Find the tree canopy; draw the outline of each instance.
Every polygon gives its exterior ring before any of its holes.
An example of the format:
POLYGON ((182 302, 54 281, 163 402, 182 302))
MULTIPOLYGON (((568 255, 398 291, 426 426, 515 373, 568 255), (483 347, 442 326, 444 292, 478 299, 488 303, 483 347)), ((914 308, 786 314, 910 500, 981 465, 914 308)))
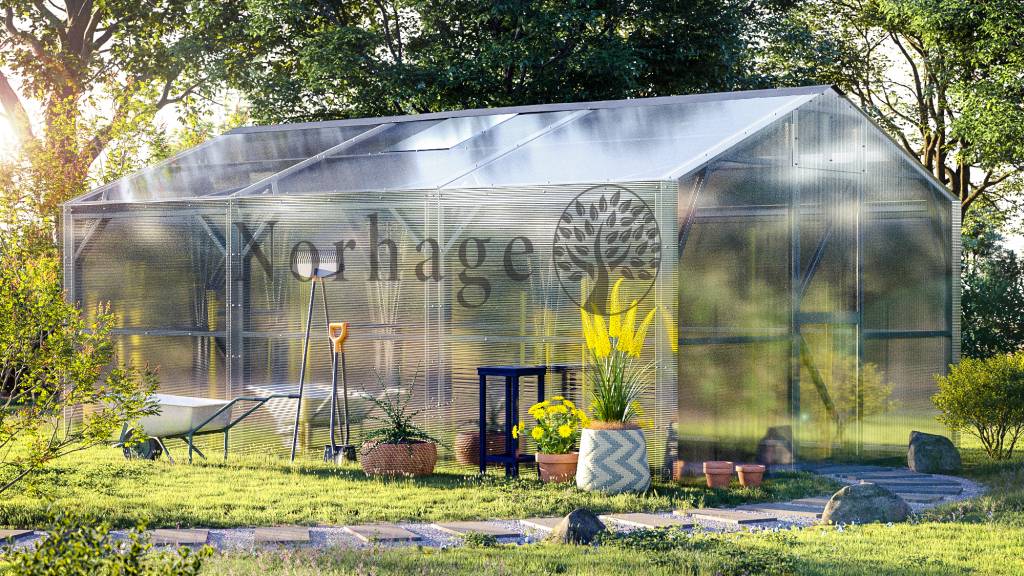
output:
POLYGON ((327 3, 316 0, 252 0, 245 26, 246 44, 254 49, 226 63, 227 77, 250 99, 256 121, 273 122, 412 113, 451 109, 660 95, 729 89, 747 83, 751 21, 788 3, 729 0, 573 0, 566 2, 515 0, 384 0, 355 3, 327 3))

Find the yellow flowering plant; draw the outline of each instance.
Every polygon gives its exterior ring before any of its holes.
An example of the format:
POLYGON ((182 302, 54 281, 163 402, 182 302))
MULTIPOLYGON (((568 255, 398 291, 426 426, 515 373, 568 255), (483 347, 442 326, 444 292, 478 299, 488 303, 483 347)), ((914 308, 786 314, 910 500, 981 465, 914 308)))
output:
MULTIPOLYGON (((571 401, 561 396, 555 396, 550 400, 546 400, 533 405, 528 410, 529 414, 536 420, 537 424, 530 430, 529 434, 536 444, 539 452, 547 454, 565 454, 573 452, 582 430, 590 422, 586 414, 571 401)), ((526 424, 521 422, 512 429, 513 438, 517 438, 526 431, 526 424)))
POLYGON ((648 375, 654 364, 639 361, 648 330, 655 315, 655 309, 651 309, 637 326, 636 317, 639 306, 637 301, 633 301, 628 309, 623 312, 619 299, 619 292, 623 279, 620 278, 612 288, 606 317, 597 311, 589 312, 581 307, 582 329, 590 356, 587 374, 593 397, 591 411, 596 420, 608 422, 629 422, 641 415, 639 399, 647 388, 648 375))

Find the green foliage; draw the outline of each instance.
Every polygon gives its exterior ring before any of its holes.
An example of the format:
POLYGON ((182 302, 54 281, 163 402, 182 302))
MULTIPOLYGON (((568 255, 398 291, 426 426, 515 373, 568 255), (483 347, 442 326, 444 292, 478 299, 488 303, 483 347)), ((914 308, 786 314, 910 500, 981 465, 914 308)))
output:
POLYGON ((418 442, 428 442, 442 445, 442 442, 415 424, 414 420, 420 412, 410 412, 409 407, 420 371, 416 372, 408 389, 403 389, 399 386, 394 392, 387 388, 387 384, 383 376, 378 373, 377 378, 382 390, 381 397, 377 397, 367 394, 367 399, 379 408, 383 415, 370 417, 380 423, 379 427, 364 434, 364 451, 370 451, 376 445, 380 443, 391 444, 406 444, 418 442))
POLYGON ((983 359, 964 358, 959 364, 951 365, 949 375, 937 377, 939 392, 932 398, 940 413, 939 420, 951 429, 965 431, 978 439, 989 456, 994 459, 1001 460, 1012 457, 1015 445, 1024 431, 1024 351, 1012 354, 1002 354, 983 359))
POLYGON ((979 358, 1016 351, 1024 347, 1024 264, 1015 252, 1004 248, 1002 231, 1009 227, 1003 213, 990 209, 976 211, 964 224, 964 236, 961 279, 962 293, 961 353, 964 357, 979 358))
POLYGON ((117 363, 109 335, 114 319, 108 310, 101 307, 92 321, 87 321, 76 307, 64 300, 59 279, 61 267, 53 256, 36 256, 10 242, 15 238, 0 238, 0 492, 53 459, 84 448, 109 441, 124 424, 155 410, 148 399, 156 383, 152 373, 117 363))
POLYGON ((1024 59, 1020 47, 1024 38, 1024 4, 1016 0, 869 0, 858 1, 808 0, 799 4, 783 18, 775 19, 766 34, 765 50, 758 56, 763 70, 779 84, 829 83, 844 90, 959 198, 964 215, 974 206, 992 206, 997 199, 1020 193, 1020 160, 1024 155, 1024 109, 1020 105, 1024 91, 1024 59))
MULTIPOLYGON (((555 396, 550 400, 546 400, 533 405, 528 410, 529 414, 537 421, 537 425, 532 428, 530 435, 533 439, 539 452, 547 454, 566 454, 572 452, 580 438, 583 428, 587 426, 589 422, 584 412, 576 407, 572 401, 560 396, 555 396)), ((513 430, 513 437, 517 438, 526 430, 525 423, 519 423, 513 430)))
POLYGON ((127 541, 120 541, 110 533, 110 525, 93 518, 78 518, 65 514, 59 514, 41 541, 33 547, 13 548, 7 550, 5 559, 11 566, 9 573, 22 576, 199 576, 204 560, 212 555, 212 549, 205 547, 197 552, 185 547, 179 548, 176 553, 154 552, 141 531, 133 530, 128 533, 127 541))
POLYGON ((350 116, 372 116, 468 108, 691 93, 733 88, 745 81, 748 31, 754 28, 753 16, 785 2, 718 0, 616 0, 612 1, 574 0, 567 2, 511 0, 392 0, 370 3, 325 3, 314 0, 260 0, 249 3, 247 50, 228 62, 226 76, 252 101, 254 117, 261 122, 319 120, 350 116))
POLYGON ((488 548, 498 546, 498 541, 496 537, 492 535, 474 532, 469 532, 463 538, 463 544, 470 548, 488 548))

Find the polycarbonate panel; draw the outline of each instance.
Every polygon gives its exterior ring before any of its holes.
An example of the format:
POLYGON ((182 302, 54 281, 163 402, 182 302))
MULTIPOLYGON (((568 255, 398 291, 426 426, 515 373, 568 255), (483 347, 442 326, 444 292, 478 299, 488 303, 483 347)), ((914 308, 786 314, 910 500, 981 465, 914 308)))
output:
POLYGON ((647 180, 665 179, 691 161, 707 155, 752 127, 799 104, 806 97, 780 97, 596 110, 539 137, 529 143, 451 183, 451 187, 505 186, 527 184, 647 180))
POLYGON ((116 202, 141 202, 198 197, 229 193, 240 190, 334 146, 374 126, 354 126, 273 131, 222 135, 181 155, 122 179, 98 190, 86 199, 116 202))
POLYGON ((950 360, 951 311, 956 307, 950 272, 951 200, 850 103, 834 94, 823 94, 684 178, 679 187, 680 287, 680 455, 685 459, 756 457, 758 444, 770 427, 787 426, 793 431, 797 460, 869 458, 903 450, 911 427, 935 429, 930 398, 936 389, 933 378, 950 360), (755 380, 764 396, 752 395, 746 382, 755 380))
POLYGON ((449 149, 515 116, 514 114, 496 114, 496 115, 450 118, 397 143, 388 149, 392 152, 449 149))

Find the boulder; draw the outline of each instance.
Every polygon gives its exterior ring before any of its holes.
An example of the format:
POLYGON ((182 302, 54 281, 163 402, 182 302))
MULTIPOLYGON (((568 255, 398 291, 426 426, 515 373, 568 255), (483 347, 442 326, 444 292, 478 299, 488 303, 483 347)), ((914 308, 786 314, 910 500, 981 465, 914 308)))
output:
POLYGON ((855 523, 860 524, 878 522, 899 522, 905 520, 911 512, 908 504, 898 496, 886 489, 874 483, 862 483, 844 487, 834 494, 827 504, 822 515, 822 523, 843 524, 855 523))
POLYGON ((548 538, 549 541, 565 544, 590 544, 598 534, 605 531, 606 527, 595 514, 585 508, 580 508, 573 511, 554 527, 548 538))
POLYGON ((915 472, 923 473, 950 474, 958 472, 961 467, 961 458, 959 452, 950 439, 943 436, 915 431, 911 432, 908 453, 908 467, 915 472))

